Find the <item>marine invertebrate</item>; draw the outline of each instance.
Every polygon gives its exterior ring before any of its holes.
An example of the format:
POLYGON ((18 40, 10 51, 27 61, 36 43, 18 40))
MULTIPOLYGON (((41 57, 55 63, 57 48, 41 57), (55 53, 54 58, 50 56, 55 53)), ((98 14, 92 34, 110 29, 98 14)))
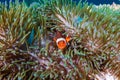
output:
POLYGON ((94 9, 92 5, 88 5, 86 2, 84 3, 79 2, 78 4, 68 0, 43 0, 45 1, 40 0, 39 5, 35 6, 34 5, 26 6, 24 2, 20 3, 17 1, 14 3, 10 2, 10 7, 8 8, 2 4, 0 6, 1 13, 0 11, 0 28, 3 29, 3 33, 0 33, 3 38, 0 38, 0 43, 4 44, 0 49, 0 72, 1 76, 0 79, 7 79, 5 78, 14 79, 24 79, 22 80, 30 79, 28 80, 35 79, 46 79, 44 80, 51 79, 55 80, 58 79, 67 79, 71 80, 74 79, 79 80, 77 79, 84 80, 82 79, 88 80, 96 74, 107 69, 116 74, 119 75, 119 70, 117 73, 116 69, 118 69, 119 63, 115 68, 111 65, 115 65, 117 60, 115 58, 119 52, 119 29, 120 31, 119 24, 114 21, 120 17, 116 15, 115 19, 111 18, 114 16, 106 12, 107 16, 94 9), (58 30, 62 32, 61 35, 70 35, 72 39, 68 44, 64 53, 60 50, 55 47, 53 43, 51 44, 48 43, 53 41, 54 33, 58 30), (52 48, 52 51, 47 51, 52 48), (48 34, 52 34, 52 38, 50 35, 48 34))
MULTIPOLYGON (((0 67, 0 75, 1 75, 0 79, 16 79, 20 78, 20 77, 24 72, 25 74, 31 70, 30 67, 32 64, 30 60, 31 60, 29 55, 28 55, 26 51, 25 53, 27 46, 24 45, 27 45, 27 38, 28 38, 30 33, 32 29, 35 29, 37 32, 38 27, 36 27, 35 22, 31 13, 32 9, 27 7, 24 2, 22 3, 21 3, 17 1, 13 2, 10 2, 8 8, 7 4, 0 3, 1 8, 0 11, 0 29, 4 31, 2 32, 0 32, 0 34, 2 37, 0 39, 0 62, 1 60, 0 64, 3 64, 0 67), (27 64, 25 64, 23 63, 30 62, 29 68, 27 64), (21 64, 22 62, 23 64, 21 64)), ((37 34, 39 33, 35 32, 34 36, 39 35, 37 34)), ((35 37, 32 38, 35 39, 35 37)))
MULTIPOLYGON (((109 57, 107 56, 112 57, 119 53, 119 34, 119 20, 117 15, 120 15, 118 14, 115 16, 116 13, 120 13, 111 9, 107 7, 108 8, 103 7, 104 12, 103 10, 102 12, 100 8, 100 12, 94 9, 92 5, 88 6, 86 3, 83 5, 80 3, 77 5, 69 1, 65 1, 61 0, 59 1, 52 4, 52 5, 56 6, 52 8, 53 13, 54 13, 52 17, 55 18, 53 17, 58 18, 55 20, 58 29, 61 28, 68 34, 71 34, 73 39, 74 39, 71 46, 75 54, 80 51, 84 51, 84 53, 83 54, 88 58, 91 63, 93 62, 93 64, 90 64, 91 65, 95 65, 88 68, 92 68, 90 69, 94 68, 101 69, 100 67, 104 62, 104 66, 108 62, 109 58, 106 58, 109 57), (78 18, 80 16, 82 19, 83 20, 78 23, 80 24, 74 25, 77 23, 74 23, 74 19, 77 15, 78 18), (103 54, 106 55, 103 59, 103 54), (97 60, 99 60, 94 62, 94 59, 97 60), (93 56, 95 58, 93 59, 93 56), (116 36, 117 34, 118 36, 116 36), (107 15, 104 15, 105 14, 107 15)), ((89 66, 89 62, 88 64, 89 66)), ((111 59, 113 58, 110 58, 111 59)))
POLYGON ((24 33, 24 36, 25 34, 24 38, 29 34, 27 30, 26 30, 27 32, 27 33, 23 31, 24 29, 28 29, 29 28, 25 27, 25 25, 29 25, 29 27, 31 26, 30 21, 31 23, 31 18, 28 19, 30 20, 27 20, 25 19, 31 15, 27 12, 24 11, 27 10, 27 6, 26 8, 24 4, 20 5, 18 3, 18 6, 14 6, 17 4, 10 4, 10 8, 8 9, 7 10, 7 5, 5 6, 3 5, 1 9, 1 12, 0 17, 1 15, 0 22, 1 26, 0 27, 5 30, 5 41, 3 41, 4 43, 2 44, 6 44, 5 46, 15 43, 21 45, 23 44, 25 40, 19 41, 18 41, 24 33), (28 24, 24 24, 24 20, 26 23, 30 23, 28 24), (21 44, 15 42, 17 41, 21 43, 21 44), (24 10, 23 8, 24 6, 24 10))

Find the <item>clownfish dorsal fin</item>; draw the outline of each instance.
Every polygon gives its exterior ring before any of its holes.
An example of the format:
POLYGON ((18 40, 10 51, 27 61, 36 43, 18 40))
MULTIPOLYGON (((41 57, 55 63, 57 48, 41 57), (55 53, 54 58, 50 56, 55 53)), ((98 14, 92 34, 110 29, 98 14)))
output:
POLYGON ((62 37, 62 33, 59 31, 57 31, 56 36, 56 37, 60 38, 58 37, 62 37))
POLYGON ((59 31, 57 31, 55 37, 52 39, 55 41, 59 38, 63 37, 61 32, 59 31))
POLYGON ((55 41, 59 38, 61 37, 61 33, 58 31, 57 30, 55 37, 52 39, 55 41))

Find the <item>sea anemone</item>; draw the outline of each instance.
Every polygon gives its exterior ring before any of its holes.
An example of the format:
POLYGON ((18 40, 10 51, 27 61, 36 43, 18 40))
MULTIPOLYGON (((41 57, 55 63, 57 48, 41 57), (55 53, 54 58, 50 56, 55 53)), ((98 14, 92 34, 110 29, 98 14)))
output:
POLYGON ((87 80, 94 79, 94 77, 102 71, 103 72, 109 70, 110 73, 113 74, 119 78, 119 60, 118 56, 120 47, 119 40, 119 35, 120 37, 119 30, 120 32, 119 23, 119 16, 116 11, 112 10, 108 7, 104 9, 102 8, 96 9, 95 5, 90 5, 86 2, 82 3, 81 0, 78 4, 70 0, 43 0, 45 1, 40 0, 37 5, 33 4, 27 7, 25 2, 19 2, 17 1, 9 3, 9 6, 1 4, 0 5, 0 61, 0 79, 8 79, 8 80, 12 79, 16 80, 17 79, 24 80, 28 79, 29 80, 41 80, 41 79, 45 80, 50 79, 54 80, 58 79, 73 80, 71 79, 80 80, 87 80), (59 50, 55 45, 57 44, 52 40, 55 35, 56 31, 60 31, 64 35, 71 35, 71 40, 69 41, 65 50, 59 50), (113 12, 113 15, 109 14, 113 12), (114 68, 113 65, 117 65, 114 68), (117 16, 114 15, 117 14, 117 16))

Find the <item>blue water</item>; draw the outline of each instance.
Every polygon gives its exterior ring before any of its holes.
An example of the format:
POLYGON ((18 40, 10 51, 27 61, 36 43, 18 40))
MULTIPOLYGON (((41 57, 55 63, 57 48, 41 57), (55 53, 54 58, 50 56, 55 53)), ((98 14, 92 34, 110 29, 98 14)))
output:
MULTIPOLYGON (((118 4, 120 4, 120 0, 87 0, 88 3, 97 4, 95 5, 104 4, 112 4, 114 2, 118 4)), ((32 2, 37 1, 35 0, 25 0, 26 1, 31 3, 32 2)), ((10 0, 0 0, 2 2, 8 1, 7 2, 10 0)), ((78 2, 80 0, 72 0, 78 2)), ((23 1, 23 0, 19 0, 19 1, 23 1)), ((13 1, 15 0, 11 0, 13 1)), ((82 0, 84 1, 86 0, 82 0)))
POLYGON ((31 45, 34 39, 35 30, 33 28, 29 36, 27 41, 29 45, 30 44, 31 45))
MULTIPOLYGON (((120 4, 120 0, 87 0, 88 3, 91 3, 96 5, 103 4, 112 4, 114 1, 116 4, 120 4)), ((75 1, 80 1, 78 0, 72 0, 75 1)), ((86 0, 82 0, 84 1, 86 0)))

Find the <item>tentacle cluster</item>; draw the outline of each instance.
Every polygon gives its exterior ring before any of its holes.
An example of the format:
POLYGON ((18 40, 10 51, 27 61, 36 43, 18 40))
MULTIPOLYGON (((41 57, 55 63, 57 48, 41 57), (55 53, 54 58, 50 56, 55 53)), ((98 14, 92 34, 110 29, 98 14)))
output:
POLYGON ((87 2, 83 3, 79 2, 79 3, 72 2, 71 0, 40 0, 39 3, 34 3, 27 7, 25 2, 21 2, 21 3, 16 0, 15 2, 10 2, 8 6, 0 2, 0 76, 0 80, 4 79, 13 80, 19 79, 26 80, 26 79, 31 80, 51 79, 56 80, 56 79, 79 80, 89 80, 95 76, 98 72, 108 70, 113 74, 119 78, 119 72, 120 74, 119 65, 119 59, 118 54, 119 56, 120 42, 120 36, 119 11, 117 11, 105 6, 101 7, 97 7, 93 5, 88 5, 87 2), (66 49, 63 51, 59 50, 55 45, 53 38, 57 30, 63 32, 63 35, 71 35, 71 41, 67 45, 66 49), (114 68, 113 65, 117 65, 114 68))

